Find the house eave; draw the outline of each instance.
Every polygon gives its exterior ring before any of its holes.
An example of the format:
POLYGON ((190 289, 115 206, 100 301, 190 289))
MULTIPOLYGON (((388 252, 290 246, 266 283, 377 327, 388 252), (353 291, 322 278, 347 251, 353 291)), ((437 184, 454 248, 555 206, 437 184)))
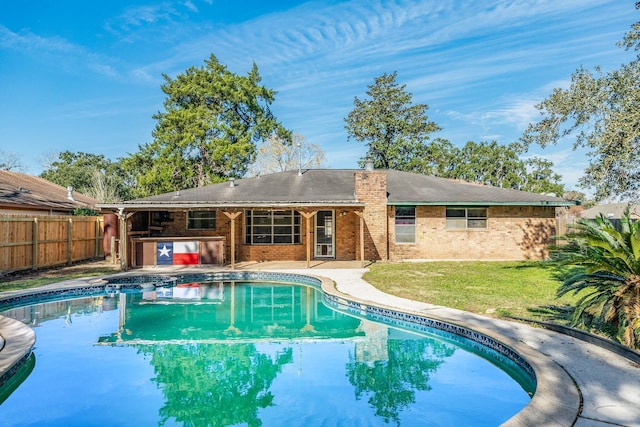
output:
POLYGON ((217 208, 222 209, 239 209, 262 208, 272 209, 276 208, 280 209, 285 208, 293 209, 300 208, 316 208, 332 206, 364 208, 365 203, 355 203, 352 201, 327 201, 305 202, 240 202, 234 203, 206 202, 162 202, 127 203, 115 204, 98 204, 96 207, 101 210, 165 210, 169 211, 174 210, 205 209, 217 208))

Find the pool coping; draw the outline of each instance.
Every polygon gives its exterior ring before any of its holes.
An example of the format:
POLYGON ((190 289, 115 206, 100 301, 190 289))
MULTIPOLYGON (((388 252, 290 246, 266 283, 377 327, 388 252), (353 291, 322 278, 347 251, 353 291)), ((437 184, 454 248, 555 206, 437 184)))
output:
POLYGON ((36 338, 35 331, 21 322, 0 315, 0 346, 0 386, 9 380, 13 375, 28 359, 31 354, 36 338))
MULTIPOLYGON (((454 316, 447 307, 430 306, 434 309, 425 314, 424 308, 405 307, 399 308, 397 304, 385 304, 363 295, 356 295, 352 292, 347 292, 339 286, 335 277, 330 279, 331 273, 326 271, 310 271, 281 270, 270 272, 277 274, 292 274, 321 280, 321 289, 329 298, 349 304, 356 304, 361 308, 372 307, 393 312, 425 317, 471 330, 491 338, 514 350, 532 367, 536 377, 536 391, 530 403, 513 417, 506 421, 503 426, 537 426, 546 425, 569 426, 575 425, 583 406, 582 395, 572 376, 559 364, 546 355, 528 345, 523 341, 498 332, 482 321, 490 318, 465 312, 461 318, 457 312, 454 316)), ((3 378, 8 378, 29 356, 35 343, 35 331, 19 322, 0 316, 0 334, 5 344, 0 351, 0 384, 3 378)), ((28 290, 4 292, 0 294, 0 302, 13 297, 39 293, 73 291, 82 288, 99 288, 107 283, 103 278, 115 278, 119 276, 144 275, 150 274, 171 275, 172 271, 136 271, 67 281, 28 290)), ((209 271, 198 269, 192 273, 220 273, 224 275, 239 271, 226 269, 209 271)), ((264 271, 243 271, 244 274, 257 273, 256 277, 263 276, 264 271)), ((190 272, 183 270, 173 274, 184 274, 190 272)))

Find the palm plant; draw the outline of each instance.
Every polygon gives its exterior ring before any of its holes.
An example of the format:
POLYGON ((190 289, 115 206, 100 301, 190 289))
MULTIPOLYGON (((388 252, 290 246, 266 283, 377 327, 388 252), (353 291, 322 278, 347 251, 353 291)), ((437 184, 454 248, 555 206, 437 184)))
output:
POLYGON ((574 326, 587 325, 596 323, 610 328, 613 336, 621 342, 632 348, 640 348, 640 223, 630 219, 630 211, 627 207, 617 229, 609 219, 602 216, 595 219, 581 219, 567 235, 567 244, 555 247, 553 251, 563 265, 581 266, 580 272, 564 280, 557 293, 559 297, 572 292, 580 295, 573 313, 572 322, 574 326))

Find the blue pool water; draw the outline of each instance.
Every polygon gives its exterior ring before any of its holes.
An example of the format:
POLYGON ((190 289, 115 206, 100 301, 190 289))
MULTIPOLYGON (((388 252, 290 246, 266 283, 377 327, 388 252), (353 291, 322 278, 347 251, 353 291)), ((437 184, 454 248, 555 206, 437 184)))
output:
POLYGON ((406 330, 380 322, 335 311, 325 304, 320 291, 310 286, 269 283, 194 281, 192 276, 176 286, 151 288, 143 292, 113 290, 105 294, 18 307, 1 313, 30 325, 36 330, 35 365, 15 391, 0 392, 0 419, 5 426, 75 426, 135 425, 198 426, 497 426, 518 412, 530 401, 531 387, 514 372, 512 366, 478 352, 455 337, 406 330))

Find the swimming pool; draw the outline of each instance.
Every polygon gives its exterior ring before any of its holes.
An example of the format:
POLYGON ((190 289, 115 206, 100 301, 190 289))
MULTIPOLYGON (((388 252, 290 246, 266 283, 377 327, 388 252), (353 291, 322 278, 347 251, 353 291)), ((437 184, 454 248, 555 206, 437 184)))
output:
POLYGON ((37 296, 6 302, 4 306, 14 306, 11 316, 36 325, 35 368, 0 407, 0 417, 10 425, 157 425, 498 425, 527 405, 536 383, 526 371, 498 351, 452 333, 425 325, 426 319, 402 318, 396 313, 377 312, 330 298, 321 292, 316 278, 244 274, 240 275, 186 275, 173 278, 140 277, 119 279, 99 289, 83 289, 85 296, 68 299, 68 295, 48 295, 53 302, 33 305, 37 296))

